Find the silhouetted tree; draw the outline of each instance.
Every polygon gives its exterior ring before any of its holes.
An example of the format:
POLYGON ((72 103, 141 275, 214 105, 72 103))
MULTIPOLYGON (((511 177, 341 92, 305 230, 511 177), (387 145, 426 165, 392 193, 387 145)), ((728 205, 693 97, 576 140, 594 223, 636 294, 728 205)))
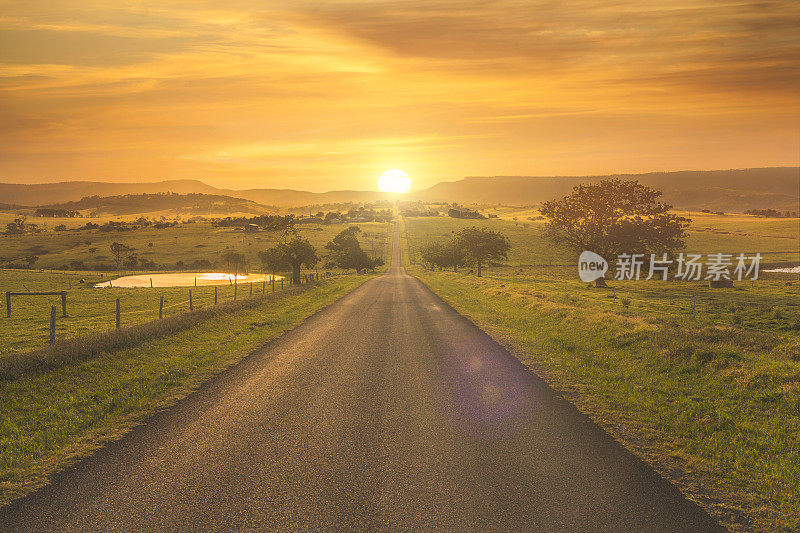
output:
POLYGON ((12 222, 7 223, 5 233, 7 235, 20 235, 26 232, 26 217, 15 218, 12 222))
POLYGON ((329 252, 329 259, 326 263, 326 268, 333 268, 337 267, 345 270, 354 269, 359 273, 368 270, 373 270, 384 263, 383 258, 370 258, 366 252, 362 249, 356 235, 362 231, 356 226, 351 226, 335 236, 333 240, 326 245, 326 248, 329 252))
POLYGON ((110 250, 114 257, 116 265, 117 270, 119 270, 121 264, 124 259, 134 251, 134 248, 128 246, 124 244, 116 242, 113 242, 110 246, 110 250))
MULTIPOLYGON (((597 253, 612 264, 620 253, 635 254, 670 253, 683 247, 689 219, 670 213, 672 207, 657 200, 663 193, 634 181, 625 181, 618 179, 608 179, 598 183, 576 186, 572 193, 561 199, 544 202, 540 210, 548 220, 544 228, 555 243, 564 243, 578 251, 588 250, 597 253)), ((605 283, 601 279, 596 283, 601 286, 605 283)))
POLYGON ((456 233, 457 245, 463 252, 465 259, 475 265, 477 276, 481 276, 483 263, 489 260, 503 260, 507 258, 507 254, 510 249, 510 245, 507 238, 499 232, 477 227, 468 227, 456 233))
POLYGON ((306 239, 299 237, 295 238, 278 246, 286 262, 291 266, 293 283, 299 284, 301 280, 301 269, 304 265, 307 268, 313 268, 319 259, 317 255, 314 246, 306 239))
POLYGON ((465 251, 457 238, 453 238, 444 243, 429 243, 421 248, 420 255, 424 263, 430 267, 447 268, 453 268, 454 272, 458 270, 458 267, 465 266, 467 262, 465 251))

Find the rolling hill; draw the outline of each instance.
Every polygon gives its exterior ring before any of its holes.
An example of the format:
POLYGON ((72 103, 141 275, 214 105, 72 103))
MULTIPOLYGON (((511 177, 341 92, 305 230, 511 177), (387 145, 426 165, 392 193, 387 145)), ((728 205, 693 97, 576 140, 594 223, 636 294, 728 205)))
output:
POLYGON ((215 213, 249 213, 258 214, 277 210, 246 199, 229 197, 224 195, 195 193, 182 194, 176 193, 155 193, 153 194, 128 194, 103 197, 95 195, 83 198, 77 201, 65 202, 38 206, 39 209, 74 211, 95 211, 99 214, 125 215, 167 210, 197 215, 203 215, 215 213))
MULTIPOLYGON (((709 209, 713 211, 740 212, 750 209, 777 209, 783 211, 798 211, 798 189, 800 182, 800 167, 771 167, 733 170, 661 172, 638 174, 616 175, 628 179, 634 179, 663 191, 665 201, 680 209, 691 210, 709 209)), ((334 191, 319 193, 287 189, 223 189, 214 187, 197 180, 168 180, 148 183, 115 183, 80 181, 29 185, 0 183, 0 203, 34 206, 77 201, 90 196, 108 197, 135 194, 173 193, 217 195, 254 202, 261 205, 282 208, 346 202, 365 202, 388 198, 385 194, 374 191, 334 191)), ((408 195, 409 199, 477 204, 531 205, 566 194, 576 185, 612 176, 514 176, 468 177, 458 181, 444 182, 408 195)))
MULTIPOLYGON (((796 167, 776 167, 735 170, 662 172, 641 174, 615 175, 625 179, 635 179, 642 183, 663 191, 663 199, 677 208, 687 210, 709 209, 714 211, 741 212, 750 209, 774 208, 783 211, 798 211, 798 188, 800 184, 800 169, 796 167)), ((567 194, 575 186, 581 183, 594 182, 613 176, 566 176, 552 177, 497 176, 493 177, 469 177, 453 182, 444 182, 415 194, 420 199, 430 201, 455 201, 461 203, 518 205, 531 205, 567 194)))

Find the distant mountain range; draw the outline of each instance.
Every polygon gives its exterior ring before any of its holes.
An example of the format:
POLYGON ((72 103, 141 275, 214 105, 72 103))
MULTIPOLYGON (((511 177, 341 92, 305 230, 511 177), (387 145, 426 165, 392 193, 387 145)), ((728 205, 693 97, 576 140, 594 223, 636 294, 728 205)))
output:
MULTIPOLYGON (((735 170, 660 172, 641 174, 613 175, 625 179, 635 179, 664 193, 662 199, 679 209, 692 210, 710 209, 714 211, 741 212, 751 209, 762 209, 766 206, 783 211, 799 211, 800 167, 773 167, 735 170)), ((578 184, 599 181, 613 176, 567 176, 545 177, 507 176, 483 177, 468 177, 456 182, 443 182, 419 193, 421 198, 431 201, 437 200, 464 203, 488 204, 533 205, 545 200, 560 197, 570 192, 578 184)))
MULTIPOLYGON (((693 210, 709 209, 714 211, 741 212, 750 209, 772 209, 798 211, 798 190, 800 186, 800 167, 771 167, 733 170, 662 172, 639 174, 613 175, 626 179, 634 179, 664 192, 663 199, 680 209, 693 210)), ((134 194, 173 192, 182 194, 195 193, 210 194, 248 200, 262 205, 283 208, 349 202, 364 202, 388 198, 384 193, 369 191, 333 191, 322 193, 284 189, 223 189, 210 186, 198 180, 171 180, 151 183, 117 183, 78 181, 28 185, 0 183, 0 204, 35 206, 76 201, 88 196, 114 196, 134 194)), ((496 176, 492 177, 469 177, 453 182, 443 182, 426 189, 408 194, 407 198, 413 200, 520 206, 532 205, 564 195, 579 183, 595 182, 612 176, 496 176)))

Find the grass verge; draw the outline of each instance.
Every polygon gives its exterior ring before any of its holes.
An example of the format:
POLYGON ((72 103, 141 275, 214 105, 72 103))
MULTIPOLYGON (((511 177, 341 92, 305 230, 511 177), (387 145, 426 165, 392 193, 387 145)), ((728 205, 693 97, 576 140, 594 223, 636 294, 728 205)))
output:
POLYGON ((157 410, 173 404, 209 378, 354 289, 371 276, 348 276, 335 278, 257 300, 250 305, 238 304, 235 308, 219 309, 200 321, 159 336, 137 338, 135 345, 117 351, 97 353, 93 357, 64 360, 47 371, 24 372, 0 382, 0 496, 0 505, 43 484, 48 475, 64 467, 108 441, 116 438, 157 410))

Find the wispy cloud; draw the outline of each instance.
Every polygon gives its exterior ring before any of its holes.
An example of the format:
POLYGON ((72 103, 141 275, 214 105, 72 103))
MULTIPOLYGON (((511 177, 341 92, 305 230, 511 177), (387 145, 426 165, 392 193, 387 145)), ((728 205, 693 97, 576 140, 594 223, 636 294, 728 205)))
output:
POLYGON ((736 0, 576 0, 568 3, 549 0, 386 0, 264 2, 260 0, 127 2, 0 1, 0 179, 18 181, 61 178, 66 170, 77 177, 131 179, 190 176, 249 185, 262 182, 315 189, 368 186, 383 167, 406 167, 428 182, 480 173, 567 173, 796 163, 797 118, 800 111, 800 4, 794 0, 747 2, 736 0))

